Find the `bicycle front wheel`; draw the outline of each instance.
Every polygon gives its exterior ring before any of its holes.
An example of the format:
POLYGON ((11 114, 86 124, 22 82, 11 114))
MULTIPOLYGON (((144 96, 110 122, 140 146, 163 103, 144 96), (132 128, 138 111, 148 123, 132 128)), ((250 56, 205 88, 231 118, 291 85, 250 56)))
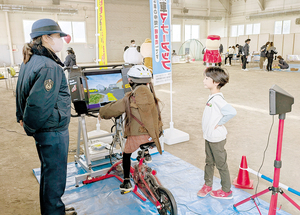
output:
POLYGON ((159 186, 157 189, 157 193, 159 197, 158 201, 159 201, 162 206, 158 211, 160 215, 169 215, 167 214, 173 215, 177 215, 177 205, 175 199, 172 194, 169 190, 162 186, 159 186))

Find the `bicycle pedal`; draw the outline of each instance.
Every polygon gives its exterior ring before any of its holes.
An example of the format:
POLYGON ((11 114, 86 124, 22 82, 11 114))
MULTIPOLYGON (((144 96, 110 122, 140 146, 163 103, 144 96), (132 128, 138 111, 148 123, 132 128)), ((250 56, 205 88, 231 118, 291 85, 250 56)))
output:
POLYGON ((132 191, 125 191, 121 190, 121 194, 123 195, 131 192, 132 191))

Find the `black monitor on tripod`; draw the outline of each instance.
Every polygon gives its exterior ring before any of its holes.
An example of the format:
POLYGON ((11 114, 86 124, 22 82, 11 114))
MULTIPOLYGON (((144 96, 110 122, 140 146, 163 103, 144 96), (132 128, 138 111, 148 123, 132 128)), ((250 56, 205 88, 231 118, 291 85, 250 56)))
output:
POLYGON ((291 107, 294 103, 294 97, 282 89, 278 86, 277 85, 273 85, 269 90, 269 103, 270 115, 285 114, 283 113, 291 112, 291 107))

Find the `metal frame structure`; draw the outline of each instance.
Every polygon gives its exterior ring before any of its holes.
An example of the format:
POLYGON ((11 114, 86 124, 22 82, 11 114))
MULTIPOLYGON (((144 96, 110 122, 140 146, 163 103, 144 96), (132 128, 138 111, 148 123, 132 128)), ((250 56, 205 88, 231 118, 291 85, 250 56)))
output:
POLYGON ((87 173, 75 176, 75 186, 78 187, 80 182, 88 179, 106 174, 110 168, 105 168, 100 170, 94 171, 93 168, 104 165, 110 163, 109 161, 100 162, 96 164, 92 164, 92 161, 98 161, 106 159, 111 156, 115 156, 123 151, 124 145, 125 143, 123 139, 123 133, 122 116, 116 118, 115 123, 116 131, 112 133, 108 134, 103 134, 98 136, 94 136, 89 139, 86 127, 85 114, 81 114, 78 120, 78 128, 77 151, 74 157, 75 163, 79 165, 84 168, 87 173), (89 149, 89 141, 94 139, 103 138, 109 136, 113 136, 113 141, 111 147, 116 147, 118 143, 121 147, 119 149, 115 149, 113 155, 111 150, 109 150, 109 153, 100 153, 95 156, 91 155, 89 149), (85 159, 80 155, 80 146, 83 142, 84 149, 84 153, 85 159))

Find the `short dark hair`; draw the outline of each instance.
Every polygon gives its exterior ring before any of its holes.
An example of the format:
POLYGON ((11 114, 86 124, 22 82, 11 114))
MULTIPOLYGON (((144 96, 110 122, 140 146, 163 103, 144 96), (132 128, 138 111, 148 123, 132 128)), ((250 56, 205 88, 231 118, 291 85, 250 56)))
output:
POLYGON ((240 46, 238 45, 240 44, 236 44, 236 47, 240 46))
POLYGON ((279 59, 283 59, 282 56, 278 55, 277 58, 279 59))
POLYGON ((135 40, 131 40, 131 44, 133 42, 135 42, 135 40))
POLYGON ((229 82, 229 75, 225 70, 220 67, 209 67, 204 71, 204 75, 207 77, 213 78, 212 79, 214 83, 219 83, 217 87, 219 89, 229 82))
POLYGON ((246 43, 249 41, 251 41, 251 39, 246 39, 245 42, 246 43))

